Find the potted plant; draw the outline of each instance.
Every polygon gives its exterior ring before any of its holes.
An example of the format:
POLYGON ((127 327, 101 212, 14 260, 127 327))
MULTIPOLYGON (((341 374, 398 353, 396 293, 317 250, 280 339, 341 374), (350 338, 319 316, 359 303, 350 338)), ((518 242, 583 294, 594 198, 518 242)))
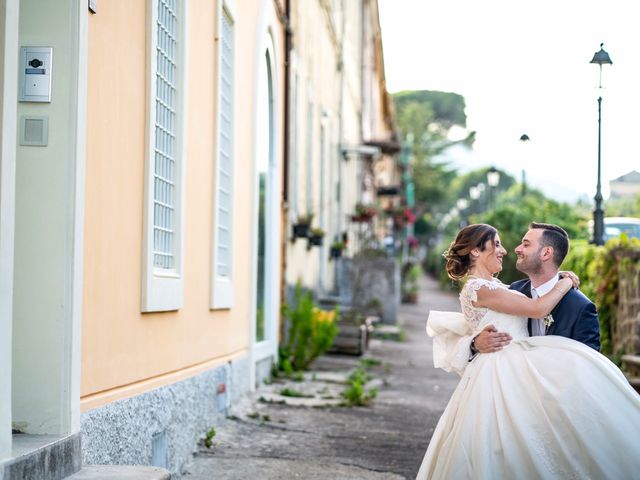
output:
POLYGON ((303 214, 299 214, 293 226, 293 238, 307 238, 309 235, 309 231, 312 219, 313 219, 313 213, 309 213, 305 215, 303 214))
POLYGON ((371 220, 378 212, 377 206, 369 204, 357 203, 355 207, 355 212, 352 216, 352 221, 357 222, 367 222, 371 220))
POLYGON ((324 230, 320 228, 316 227, 310 229, 309 234, 309 244, 315 246, 321 246, 323 243, 323 238, 325 234, 324 230))
POLYGON ((403 270, 401 274, 402 280, 402 299, 403 303, 409 303, 413 304, 417 303, 419 290, 419 280, 422 274, 421 267, 417 264, 409 262, 403 266, 403 270))
POLYGON ((344 242, 337 241, 333 243, 332 243, 330 247, 330 258, 339 258, 342 256, 342 252, 346 246, 344 242))

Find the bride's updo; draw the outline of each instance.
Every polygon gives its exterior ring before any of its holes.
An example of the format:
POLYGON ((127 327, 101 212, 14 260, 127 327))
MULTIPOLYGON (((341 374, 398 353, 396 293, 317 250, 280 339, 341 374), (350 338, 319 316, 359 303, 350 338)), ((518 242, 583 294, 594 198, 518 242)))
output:
POLYGON ((471 253, 473 249, 477 248, 481 251, 485 251, 485 245, 488 240, 493 241, 497 233, 496 229, 490 225, 486 224, 472 224, 462 229, 457 235, 455 239, 450 245, 448 249, 443 255, 446 261, 446 269, 449 277, 454 280, 458 280, 464 277, 472 266, 471 253))

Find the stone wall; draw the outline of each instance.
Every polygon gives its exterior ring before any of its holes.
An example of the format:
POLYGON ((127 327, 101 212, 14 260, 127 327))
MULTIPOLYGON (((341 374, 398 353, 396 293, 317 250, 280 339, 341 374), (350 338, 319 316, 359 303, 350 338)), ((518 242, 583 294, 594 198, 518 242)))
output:
POLYGON ((81 418, 82 448, 83 464, 88 465, 152 465, 170 470, 173 478, 180 478, 187 472, 197 448, 197 442, 211 428, 223 422, 231 404, 240 400, 250 389, 249 381, 250 365, 248 357, 243 357, 189 378, 128 398, 122 399, 82 413, 81 418))
POLYGON ((631 254, 630 256, 625 255, 618 260, 619 276, 618 292, 619 296, 616 311, 616 324, 613 330, 613 352, 635 353, 636 354, 640 353, 640 257, 631 254))
POLYGON ((357 257, 350 260, 348 265, 351 300, 351 305, 359 310, 372 311, 378 310, 383 323, 395 324, 397 320, 397 313, 400 300, 400 273, 397 261, 393 258, 379 258, 357 257))

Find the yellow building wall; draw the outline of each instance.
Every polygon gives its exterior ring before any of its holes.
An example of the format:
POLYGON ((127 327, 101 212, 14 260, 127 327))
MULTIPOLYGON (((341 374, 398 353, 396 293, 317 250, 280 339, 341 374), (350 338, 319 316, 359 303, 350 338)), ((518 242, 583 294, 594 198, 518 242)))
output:
POLYGON ((98 13, 89 17, 88 125, 86 178, 85 253, 81 393, 85 409, 165 383, 248 353, 251 329, 253 226, 252 178, 253 164, 253 104, 251 100, 255 75, 255 35, 259 0, 236 2, 236 63, 235 172, 236 180, 234 241, 235 304, 231 310, 210 311, 212 207, 215 149, 216 90, 216 48, 217 2, 208 0, 190 0, 187 9, 188 46, 184 260, 184 308, 176 312, 140 314, 142 262, 144 174, 147 108, 147 1, 101 2, 98 13))

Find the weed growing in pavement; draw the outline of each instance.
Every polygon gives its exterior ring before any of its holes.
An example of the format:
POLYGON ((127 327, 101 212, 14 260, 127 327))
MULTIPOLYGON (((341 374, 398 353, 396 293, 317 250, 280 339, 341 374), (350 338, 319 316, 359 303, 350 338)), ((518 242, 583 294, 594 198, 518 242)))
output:
POLYGON ((216 431, 214 427, 211 427, 209 431, 205 434, 204 444, 208 449, 212 447, 212 440, 215 435, 216 435, 216 431))
POLYGON ((363 406, 367 405, 377 396, 378 392, 377 388, 372 388, 365 392, 365 385, 372 377, 365 371, 360 368, 357 368, 348 378, 348 387, 342 394, 343 397, 347 406, 363 406))
POLYGON ((287 387, 280 390, 279 394, 283 396, 289 397, 302 398, 312 398, 313 396, 314 395, 306 394, 297 390, 293 389, 287 387))
POLYGON ((361 359, 360 360, 360 364, 362 368, 367 369, 373 368, 373 367, 381 365, 381 361, 376 359, 370 358, 363 358, 361 359))

